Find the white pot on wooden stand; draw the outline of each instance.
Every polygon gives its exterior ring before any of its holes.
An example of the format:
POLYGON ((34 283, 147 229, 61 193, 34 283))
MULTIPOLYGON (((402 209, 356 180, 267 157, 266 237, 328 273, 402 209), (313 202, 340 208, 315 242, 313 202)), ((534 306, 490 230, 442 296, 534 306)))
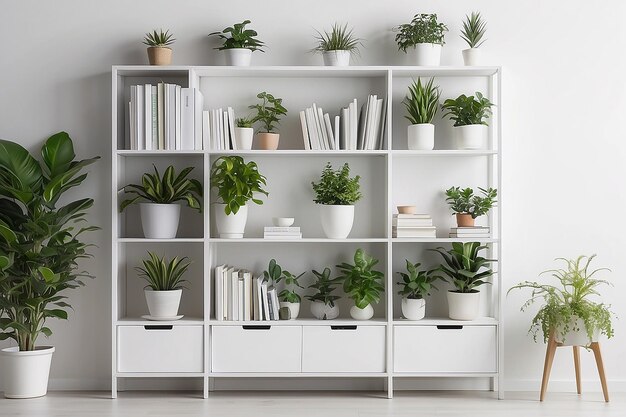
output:
POLYGON ((150 316, 156 318, 172 318, 177 316, 183 289, 164 291, 155 291, 151 289, 145 289, 144 292, 150 316))
POLYGON ((463 293, 452 291, 448 291, 447 296, 449 311, 449 318, 456 320, 463 320, 470 321, 476 319, 478 316, 479 311, 480 295, 479 291, 468 293, 463 293))
POLYGON ((374 314, 374 312, 373 307, 369 303, 365 308, 361 309, 355 305, 350 308, 350 314, 353 319, 358 320, 368 320, 372 318, 374 314))
POLYGON ((562 327, 556 330, 555 337, 556 342, 564 346, 589 346, 590 344, 599 340, 600 333, 599 329, 596 328, 591 338, 589 336, 583 320, 577 316, 573 316, 569 324, 569 329, 567 333, 563 334, 564 329, 562 327))
POLYGON ((32 351, 19 351, 19 347, 13 347, 5 348, 0 351, 1 367, 2 371, 1 375, 3 380, 4 396, 8 398, 20 399, 40 397, 46 395, 47 391, 50 367, 52 358, 55 348, 41 346, 32 351))
POLYGON ((287 302, 281 301, 283 302, 279 302, 279 304, 281 308, 286 307, 289 309, 290 315, 290 320, 294 320, 298 317, 300 309, 300 304, 302 303, 295 303, 287 302))
POLYGON ((322 54, 324 62, 324 65, 329 66, 350 66, 350 58, 351 54, 349 50, 334 50, 332 51, 324 51, 322 54))
POLYGON ((323 320, 331 320, 337 318, 339 315, 339 308, 336 303, 332 306, 321 301, 313 301, 310 308, 312 314, 316 319, 323 320))
POLYGON ((407 126, 407 145, 409 150, 430 150, 434 149, 434 131, 435 127, 434 124, 428 123, 424 123, 422 124, 415 124, 407 126))
POLYGON ((140 203, 140 210, 142 227, 145 237, 149 239, 172 239, 176 237, 180 216, 180 204, 174 204, 140 203))
POLYGON ((415 53, 416 65, 421 66, 439 66, 441 57, 442 45, 438 44, 424 43, 419 43, 415 45, 415 53))
POLYGON ((247 128, 235 127, 235 138, 236 146, 238 150, 251 150, 252 148, 254 132, 253 128, 247 128))
POLYGON ((354 205, 320 205, 321 221, 324 232, 328 239, 343 239, 347 238, 352 228, 354 219, 354 205))
POLYGON ((245 48, 232 48, 223 50, 225 54, 226 60, 227 65, 234 66, 250 66, 252 53, 252 50, 245 48))
POLYGON ((426 303, 424 299, 417 299, 403 298, 401 304, 402 315, 409 320, 422 320, 425 316, 425 309, 426 303))
POLYGON ((488 131, 488 126, 481 124, 475 124, 471 125, 459 126, 454 128, 456 136, 457 145, 457 149, 464 150, 475 150, 484 148, 488 131))
POLYGON ((215 204, 215 214, 217 230, 220 238, 243 238, 248 214, 248 205, 241 206, 236 214, 232 213, 227 216, 224 210, 226 206, 225 204, 215 204))
POLYGON ((466 66, 476 66, 480 65, 480 59, 481 53, 480 49, 476 48, 470 48, 462 51, 463 58, 465 67, 466 66))

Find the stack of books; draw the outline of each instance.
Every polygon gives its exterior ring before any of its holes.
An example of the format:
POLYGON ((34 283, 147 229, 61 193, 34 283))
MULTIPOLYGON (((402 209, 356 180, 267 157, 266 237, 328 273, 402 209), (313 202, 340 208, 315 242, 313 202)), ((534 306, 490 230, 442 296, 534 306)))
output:
POLYGON ((402 238, 436 238, 436 229, 433 225, 431 216, 427 214, 394 214, 392 222, 392 231, 393 237, 402 238))
POLYGON ((205 148, 212 150, 237 150, 235 139, 235 116, 233 108, 227 106, 226 110, 222 108, 203 111, 202 128, 203 141, 205 148))
POLYGON ((301 239, 302 235, 299 227, 285 227, 269 226, 265 226, 264 229, 264 239, 301 239))
POLYGON ((488 238, 490 235, 490 228, 486 226, 475 226, 473 227, 454 227, 450 229, 449 238, 488 238))

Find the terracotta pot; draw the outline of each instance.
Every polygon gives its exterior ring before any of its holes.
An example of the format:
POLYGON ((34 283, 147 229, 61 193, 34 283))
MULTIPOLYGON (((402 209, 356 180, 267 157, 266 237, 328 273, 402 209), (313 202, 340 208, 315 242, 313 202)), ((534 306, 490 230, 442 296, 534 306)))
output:
POLYGON ((279 134, 274 133, 259 132, 257 135, 257 142, 260 150, 277 150, 279 143, 279 134))
POLYGON ((460 227, 474 227, 475 223, 475 219, 468 213, 456 213, 457 226, 460 227))
POLYGON ((398 205, 397 208, 399 214, 415 214, 416 212, 416 206, 408 205, 398 205))
POLYGON ((172 58, 172 49, 167 47, 148 47, 147 50, 150 65, 170 65, 172 58))

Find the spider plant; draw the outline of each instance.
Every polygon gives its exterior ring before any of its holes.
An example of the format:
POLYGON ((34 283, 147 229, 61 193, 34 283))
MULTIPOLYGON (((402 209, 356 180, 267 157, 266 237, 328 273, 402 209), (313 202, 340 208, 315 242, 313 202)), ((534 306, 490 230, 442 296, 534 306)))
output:
POLYGON ((169 33, 169 29, 164 32, 161 28, 158 32, 155 28, 152 33, 149 32, 145 34, 143 44, 147 45, 151 47, 167 47, 172 44, 177 40, 169 33))
POLYGON ((406 118, 413 124, 426 124, 432 122, 438 110, 441 91, 439 86, 434 86, 434 77, 423 85, 420 77, 409 86, 409 92, 403 101, 405 107, 407 112, 406 118))
POLYGON ((140 277, 148 282, 146 288, 150 288, 154 291, 170 291, 184 288, 181 283, 187 282, 181 278, 184 275, 191 263, 186 261, 187 257, 180 258, 176 257, 168 261, 164 256, 160 257, 152 252, 148 251, 149 259, 142 260, 143 267, 135 267, 140 277))
POLYGON ((330 32, 326 31, 321 32, 317 30, 317 36, 314 36, 317 42, 317 46, 311 52, 322 52, 342 50, 351 52, 358 56, 359 52, 359 45, 362 45, 361 39, 356 37, 353 33, 353 28, 349 29, 347 24, 341 25, 338 23, 334 23, 330 32))
POLYGON ((461 38, 467 43, 470 48, 478 48, 486 41, 483 38, 486 32, 486 23, 479 12, 472 12, 470 16, 466 15, 461 32, 461 38))

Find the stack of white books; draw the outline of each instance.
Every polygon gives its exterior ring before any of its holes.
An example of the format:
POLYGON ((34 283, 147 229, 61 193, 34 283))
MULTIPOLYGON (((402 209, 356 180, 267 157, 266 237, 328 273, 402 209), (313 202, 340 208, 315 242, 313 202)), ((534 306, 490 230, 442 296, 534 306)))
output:
POLYGON ((473 227, 454 227, 450 229, 449 237, 454 238, 488 238, 490 235, 490 228, 486 226, 475 226, 473 227))
POLYGON ((302 237, 300 227, 285 227, 269 226, 265 226, 264 229, 264 239, 301 239, 302 237))
POLYGON ((202 114, 202 132, 204 147, 211 150, 237 150, 235 138, 235 116, 233 108, 229 107, 225 109, 221 108, 204 111, 202 114))
POLYGON ((431 215, 426 214, 394 214, 392 222, 392 233, 393 237, 402 238, 436 238, 436 228, 433 224, 431 215))

